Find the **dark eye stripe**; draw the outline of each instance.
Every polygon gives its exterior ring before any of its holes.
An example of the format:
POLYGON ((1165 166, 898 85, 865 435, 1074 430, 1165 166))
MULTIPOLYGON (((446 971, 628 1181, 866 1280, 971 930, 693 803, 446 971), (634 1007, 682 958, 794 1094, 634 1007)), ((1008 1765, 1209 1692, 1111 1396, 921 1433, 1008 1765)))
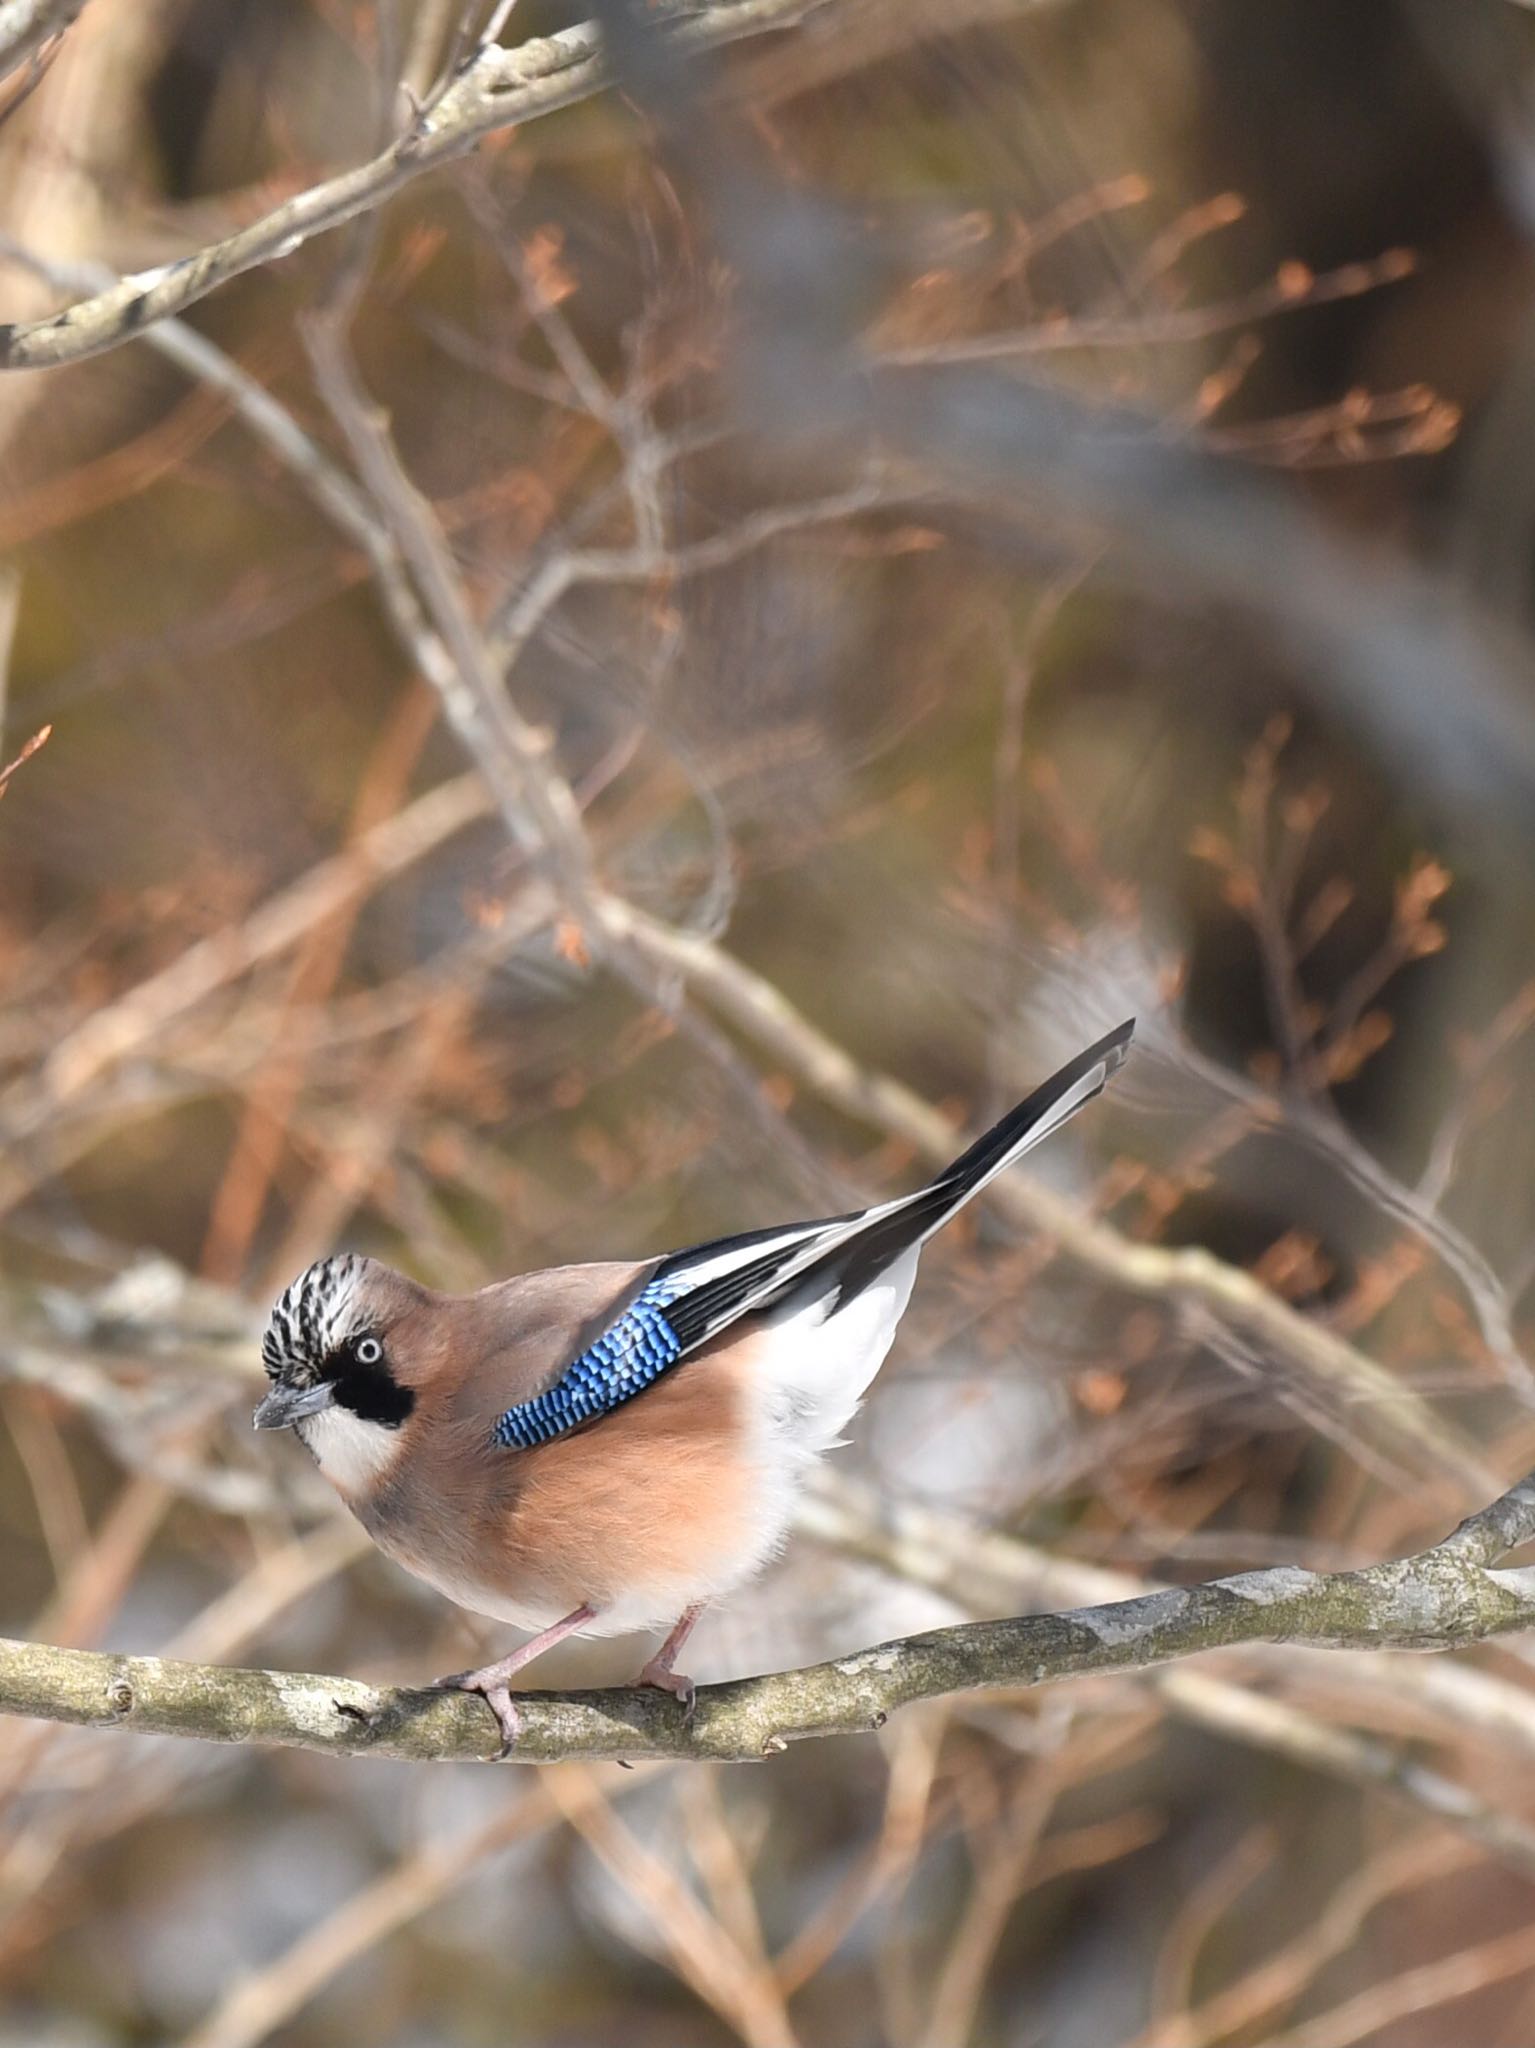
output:
POLYGON ((334 1379, 336 1403, 361 1419, 392 1428, 399 1428, 414 1410, 415 1396, 412 1390, 398 1384, 386 1368, 346 1364, 334 1379))

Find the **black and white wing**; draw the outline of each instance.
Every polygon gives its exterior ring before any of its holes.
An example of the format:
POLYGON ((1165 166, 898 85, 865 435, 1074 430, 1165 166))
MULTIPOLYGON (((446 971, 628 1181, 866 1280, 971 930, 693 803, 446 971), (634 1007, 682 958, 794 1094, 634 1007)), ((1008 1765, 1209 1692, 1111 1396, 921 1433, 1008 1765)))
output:
MULTIPOLYGON (((506 1444, 529 1448, 607 1413, 748 1315, 760 1312, 776 1320, 811 1311, 818 1327, 848 1309, 896 1267, 902 1270, 892 1303, 896 1318, 904 1307, 919 1247, 1001 1172, 1058 1128, 1101 1091, 1125 1057, 1134 1028, 1130 1019, 1051 1076, 921 1190, 862 1211, 713 1241, 665 1257, 602 1335, 544 1393, 505 1412, 496 1428, 497 1439, 506 1444)), ((869 1373, 876 1369, 893 1332, 892 1320, 869 1373)))
POLYGON ((1100 1092, 1126 1056, 1135 1025, 1132 1018, 1080 1054, 1028 1096, 921 1190, 860 1212, 694 1248, 663 1261, 652 1282, 676 1286, 666 1315, 682 1346, 679 1356, 712 1338, 739 1317, 796 1296, 836 1293, 832 1312, 846 1305, 891 1265, 932 1236, 994 1178, 1057 1129, 1100 1092))

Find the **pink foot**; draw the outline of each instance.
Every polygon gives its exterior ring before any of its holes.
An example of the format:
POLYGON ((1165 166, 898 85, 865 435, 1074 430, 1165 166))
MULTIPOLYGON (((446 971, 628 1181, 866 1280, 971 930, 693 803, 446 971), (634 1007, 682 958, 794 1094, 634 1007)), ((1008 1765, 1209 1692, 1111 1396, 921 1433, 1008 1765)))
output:
POLYGON ((636 1683, 661 1689, 676 1697, 682 1706, 685 1719, 691 1720, 696 1700, 696 1687, 691 1678, 675 1672, 662 1662, 659 1654, 647 1662, 638 1675, 636 1683))
POLYGON ((645 1664, 636 1682, 670 1692, 682 1705, 685 1720, 692 1719, 697 1691, 692 1680, 675 1672, 673 1666, 703 1610, 704 1603, 700 1602, 687 1609, 652 1658, 645 1664))
POLYGON ((521 1727, 521 1721, 504 1680, 497 1682, 498 1665, 447 1675, 432 1682, 432 1689, 451 1689, 474 1693, 484 1698, 495 1718, 501 1733, 501 1742, 493 1760, 506 1760, 513 1752, 521 1727))
POLYGON ((545 1651, 595 1618, 595 1610, 585 1603, 504 1658, 485 1667, 452 1674, 434 1681, 434 1689, 451 1689, 475 1693, 484 1698, 496 1720, 502 1739, 495 1760, 504 1760, 513 1753, 521 1728, 521 1719, 512 1702, 508 1681, 545 1651))

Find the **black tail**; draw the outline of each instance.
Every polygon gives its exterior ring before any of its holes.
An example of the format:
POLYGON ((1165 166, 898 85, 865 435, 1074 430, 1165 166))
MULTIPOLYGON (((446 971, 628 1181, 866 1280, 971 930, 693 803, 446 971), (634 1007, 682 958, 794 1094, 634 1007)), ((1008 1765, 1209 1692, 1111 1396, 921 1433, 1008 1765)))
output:
POLYGON ((1002 1168, 1044 1138, 1100 1092, 1126 1058, 1136 1022, 1132 1017, 1071 1060, 980 1137, 930 1184, 932 1192, 944 1187, 955 1191, 954 1208, 961 1206, 1002 1168), (1066 1102, 1078 1088, 1082 1091, 1074 1101, 1066 1102))
POLYGON ((862 1291, 905 1252, 934 1234, 990 1181, 1099 1094, 1126 1057, 1134 1029, 1133 1017, 1068 1062, 979 1138, 926 1187, 900 1203, 870 1213, 869 1223, 808 1269, 806 1279, 819 1272, 840 1281, 839 1307, 862 1291))
POLYGON ((684 1355, 750 1311, 836 1294, 832 1312, 854 1298, 907 1251, 921 1244, 1006 1166, 1048 1135, 1100 1092, 1124 1058, 1135 1026, 1133 1018, 1084 1051, 1041 1085, 923 1189, 872 1209, 803 1226, 803 1234, 759 1233, 694 1248, 663 1263, 652 1279, 664 1280, 674 1274, 682 1284, 664 1312, 684 1355), (733 1241, 741 1245, 742 1261, 690 1288, 686 1284, 687 1268, 729 1250, 733 1241), (763 1237, 772 1241, 755 1257, 752 1249, 763 1237))

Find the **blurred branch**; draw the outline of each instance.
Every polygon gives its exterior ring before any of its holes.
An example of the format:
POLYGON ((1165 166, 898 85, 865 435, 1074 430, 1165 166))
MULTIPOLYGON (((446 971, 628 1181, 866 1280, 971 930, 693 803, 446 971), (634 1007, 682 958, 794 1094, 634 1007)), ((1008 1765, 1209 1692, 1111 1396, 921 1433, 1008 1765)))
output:
MULTIPOLYGON (((543 562, 499 622, 487 629, 477 621, 437 517, 401 465, 384 419, 355 377, 338 312, 311 322, 307 337, 323 393, 345 435, 363 482, 361 490, 242 368, 180 322, 167 322, 142 337, 221 392, 327 516, 364 550, 396 637, 433 687, 516 839, 547 864, 564 910, 612 948, 615 966, 639 958, 651 983, 680 980, 824 1099, 912 1144, 923 1158, 944 1164, 958 1140, 946 1117, 897 1081, 863 1068, 789 1004, 777 988, 715 942, 650 916, 602 888, 594 878, 576 804, 545 734, 521 716, 501 679, 553 605, 576 583, 641 581, 717 569, 784 531, 852 514, 880 500, 876 479, 799 506, 764 508, 718 534, 670 548, 643 534, 629 547, 565 550, 543 562)), ((992 1191, 1005 1214, 1052 1239, 1088 1270, 1114 1286, 1183 1306, 1283 1360, 1399 1463, 1452 1479, 1462 1501, 1484 1495, 1497 1483, 1476 1453, 1411 1390, 1336 1333, 1298 1311, 1254 1277, 1197 1248, 1173 1250, 1133 1241, 1016 1173, 992 1191)), ((108 1065, 143 1043, 173 1014, 244 970, 237 946, 212 939, 81 1027, 55 1049, 44 1072, 49 1090, 20 1120, 22 1134, 108 1065)), ((279 897, 245 927, 255 943, 245 964, 287 943, 287 899, 279 897)), ((366 877, 349 853, 293 887, 293 896, 322 880, 358 887, 366 877)), ((425 798, 378 835, 389 838, 432 799, 425 798)), ((11 254, 56 274, 55 270, 9 245, 11 254)))
POLYGON ((0 76, 1 80, 54 37, 62 35, 84 8, 85 0, 0 0, 0 76))
MULTIPOLYGON (((994 1183, 988 1193, 1005 1216, 1052 1239, 1086 1270, 1108 1284, 1195 1310, 1297 1368, 1312 1388, 1353 1409, 1376 1444, 1407 1460, 1412 1469, 1451 1477, 1467 1497, 1487 1493, 1497 1483, 1478 1453, 1408 1387, 1318 1321, 1305 1317, 1254 1277, 1198 1247, 1175 1249, 1131 1240, 1038 1181, 1013 1172, 994 1183)), ((945 1164, 962 1141, 943 1114, 898 1080, 860 1065, 791 1005, 776 987, 709 939, 677 930, 633 907, 607 898, 604 919, 690 985, 806 1086, 844 1111, 910 1143, 923 1161, 945 1164)))
POLYGON ((743 122, 726 124, 698 91, 692 70, 631 0, 604 0, 615 66, 627 93, 655 120, 668 166, 684 176, 710 212, 717 251, 739 279, 733 372, 763 440, 852 451, 873 442, 968 496, 1000 489, 1016 505, 1021 495, 1119 540, 1144 585, 1163 598, 1171 571, 1185 587, 1237 602, 1278 626, 1293 649, 1328 677, 1334 698, 1397 761, 1405 760, 1476 828, 1495 813, 1526 820, 1535 772, 1535 741, 1526 712, 1528 651, 1466 605, 1447 581, 1349 547, 1249 468, 1191 439, 1174 440, 1139 412, 979 362, 889 362, 871 356, 861 337, 867 301, 880 289, 881 252, 860 222, 821 193, 789 186, 743 122))
POLYGON ((400 872, 486 814, 488 803, 480 777, 466 774, 440 784, 361 837, 350 848, 323 861, 261 905, 243 925, 216 934, 188 949, 160 973, 134 987, 115 1003, 96 1013, 56 1046, 46 1066, 31 1116, 18 1119, 12 1137, 43 1123, 61 1102, 76 1094, 107 1067, 133 1054, 208 995, 247 974, 255 965, 288 949, 305 933, 379 881, 400 872))
POLYGON ((1126 315, 1062 317, 1037 321, 1031 326, 966 337, 883 348, 879 357, 888 367, 1002 361, 1067 351, 1150 347, 1205 339, 1273 317, 1367 294, 1414 273, 1416 262, 1410 251, 1392 250, 1372 261, 1354 262, 1320 274, 1307 273, 1302 285, 1281 276, 1227 301, 1126 315))
POLYGON ((1332 2006, 1313 2019, 1267 2037, 1268 2048, 1342 2048, 1379 2033, 1397 2020, 1411 2021, 1444 2004, 1468 1997, 1509 1976, 1523 1974, 1535 1966, 1535 1931, 1523 1921, 1512 1930, 1413 1968, 1401 1971, 1332 2006))
MULTIPOLYGON (((261 1969, 236 1977, 213 2007, 186 2036, 181 2048, 254 2048, 288 2021, 342 1970, 461 1887, 481 1879, 491 1858, 601 1798, 589 1772, 573 1765, 569 1789, 559 1784, 559 1770, 510 1801, 478 1826, 413 1851, 306 1929, 302 1936, 261 1969)), ((625 1792, 647 1780, 644 1773, 619 1788, 625 1792)))
MULTIPOLYGON (((779 1752, 792 1740, 877 1729, 899 1707, 965 1690, 1021 1690, 1071 1677, 1154 1668, 1203 1651, 1257 1643, 1305 1644, 1321 1648, 1438 1650, 1535 1627, 1535 1567, 1498 1568, 1494 1561, 1535 1536, 1535 1475, 1465 1522, 1441 1543, 1408 1558, 1353 1571, 1319 1574, 1282 1566, 1065 1612, 941 1629, 801 1669, 701 1688, 691 1721, 671 1699, 646 1688, 522 1696, 519 1761, 678 1759, 752 1760, 779 1752)), ((0 1645, 0 1713, 222 1742, 269 1744, 425 1762, 482 1757, 491 1738, 487 1710, 465 1695, 372 1687, 358 1680, 197 1665, 4 1640, 0 1645)))
POLYGON ((512 838, 575 906, 586 896, 590 860, 578 804, 567 779, 544 766, 554 736, 525 720, 504 690, 472 612, 436 514, 407 475, 395 450, 384 413, 364 394, 345 346, 344 317, 334 312, 306 323, 306 337, 320 390, 345 436, 360 474, 382 512, 399 553, 440 639, 442 656, 426 670, 461 745, 489 783, 512 838))
POLYGON ((695 1893, 692 1887, 626 1824, 604 1797, 572 1801, 572 1779, 560 1772, 549 1780, 571 1823, 607 1871, 649 1919, 671 1969, 729 2023, 746 2048, 800 2048, 759 1939, 747 1950, 695 1893))
POLYGON ((0 736, 4 733, 8 703, 12 656, 14 650, 16 629, 20 613, 21 571, 13 565, 0 569, 0 736))
POLYGON ((1443 1214, 1440 1205, 1448 1179, 1458 1124, 1434 1162, 1435 1172, 1416 1188, 1401 1180, 1356 1138, 1329 1102, 1312 1100, 1292 1090, 1281 1093, 1255 1085, 1246 1076, 1201 1052, 1182 1032, 1161 1032, 1154 1023, 1139 1027, 1136 1040, 1143 1054, 1149 1050, 1226 1102, 1242 1108, 1254 1127, 1277 1128, 1333 1167, 1356 1189, 1415 1235, 1455 1274, 1465 1291, 1487 1344, 1514 1385, 1529 1386, 1529 1369, 1518 1350, 1510 1291, 1484 1254, 1457 1225, 1443 1214))
POLYGON ((8 784, 14 774, 24 763, 35 755, 48 740, 52 731, 52 725, 44 725, 27 740, 14 758, 0 769, 0 798, 4 795, 8 784))
MULTIPOLYGON (((302 192, 236 233, 155 269, 128 276, 45 319, 0 326, 0 370, 44 367, 83 359, 139 335, 148 325, 185 310, 222 284, 264 263, 286 257, 311 238, 370 210, 425 172, 468 151, 481 137, 588 99, 614 82, 598 25, 590 21, 510 48, 483 46, 438 97, 422 108, 405 133, 373 159, 302 192)), ((740 39, 794 26, 830 0, 702 0, 657 24, 668 45, 681 54, 718 48, 740 39)), ((64 9, 31 0, 32 10, 61 14, 64 9)), ((25 13, 29 0, 12 0, 12 6, 25 13)))
MULTIPOLYGON (((1235 1980, 1194 2004, 1192 1966, 1200 1959, 1192 1951, 1180 1973, 1182 1994, 1175 2008, 1170 1999, 1149 2026, 1121 2048, 1210 2048, 1287 2009, 1328 1963, 1356 1948, 1367 1920, 1384 1903, 1431 1882, 1463 1865, 1463 1847, 1442 1836, 1428 1840, 1414 1839, 1371 1858, 1358 1869, 1351 1871, 1321 1904, 1314 1919, 1280 1947, 1257 1960, 1235 1980)), ((1218 1865, 1200 1885, 1222 1883, 1223 1891, 1210 1893, 1210 1933, 1221 1913, 1230 1916, 1242 1886, 1233 1884, 1229 1858, 1225 1870, 1218 1865)))

